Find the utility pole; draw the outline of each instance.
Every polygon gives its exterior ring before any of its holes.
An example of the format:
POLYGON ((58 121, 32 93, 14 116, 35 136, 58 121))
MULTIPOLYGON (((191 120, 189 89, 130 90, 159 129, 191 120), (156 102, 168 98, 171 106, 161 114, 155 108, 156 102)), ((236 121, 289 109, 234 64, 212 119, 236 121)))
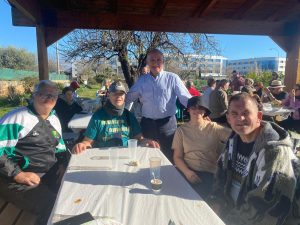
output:
POLYGON ((57 69, 57 73, 60 74, 60 71, 59 58, 58 44, 58 40, 56 43, 56 55, 57 69))

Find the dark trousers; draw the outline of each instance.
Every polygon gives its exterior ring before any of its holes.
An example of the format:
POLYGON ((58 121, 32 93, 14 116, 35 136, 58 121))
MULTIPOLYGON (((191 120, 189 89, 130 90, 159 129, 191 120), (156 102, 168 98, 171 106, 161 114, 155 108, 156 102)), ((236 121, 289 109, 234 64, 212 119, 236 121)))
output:
POLYGON ((279 125, 287 130, 290 130, 296 132, 300 134, 300 120, 295 120, 291 117, 288 117, 288 119, 278 122, 279 125))
POLYGON ((168 117, 161 119, 159 119, 155 120, 143 117, 141 121, 141 126, 143 135, 145 138, 149 138, 158 141, 160 145, 161 149, 161 150, 168 159, 172 162, 173 162, 173 153, 171 148, 173 139, 177 126, 176 117, 174 116, 170 116, 172 117, 168 117))
POLYGON ((193 184, 188 181, 183 173, 179 170, 178 170, 183 176, 186 180, 199 195, 205 200, 209 197, 212 191, 213 187, 214 178, 214 174, 209 172, 202 171, 198 171, 192 170, 200 177, 201 181, 200 183, 193 184))
POLYGON ((7 178, 0 175, 0 195, 4 200, 12 203, 22 210, 26 210, 31 212, 37 215, 36 225, 46 225, 55 202, 56 197, 58 188, 59 188, 58 177, 56 174, 58 168, 55 164, 48 173, 42 175, 40 184, 36 186, 30 186, 22 184, 17 183, 11 178, 7 178))

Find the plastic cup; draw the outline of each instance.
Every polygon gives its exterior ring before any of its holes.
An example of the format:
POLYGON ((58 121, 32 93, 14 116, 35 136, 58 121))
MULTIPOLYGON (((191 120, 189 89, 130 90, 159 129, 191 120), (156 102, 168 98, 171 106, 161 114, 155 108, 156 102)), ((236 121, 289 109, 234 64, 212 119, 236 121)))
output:
POLYGON ((118 148, 114 147, 113 148, 109 148, 110 152, 110 156, 108 157, 110 157, 111 165, 112 169, 116 169, 117 167, 119 157, 119 153, 118 148))
POLYGON ((150 159, 149 157, 150 169, 150 178, 151 188, 154 192, 158 192, 160 191, 162 186, 162 182, 160 172, 161 162, 161 158, 159 157, 151 157, 150 159))
POLYGON ((137 144, 137 140, 135 139, 129 139, 128 142, 128 147, 130 154, 131 152, 131 157, 135 159, 136 157, 137 144))

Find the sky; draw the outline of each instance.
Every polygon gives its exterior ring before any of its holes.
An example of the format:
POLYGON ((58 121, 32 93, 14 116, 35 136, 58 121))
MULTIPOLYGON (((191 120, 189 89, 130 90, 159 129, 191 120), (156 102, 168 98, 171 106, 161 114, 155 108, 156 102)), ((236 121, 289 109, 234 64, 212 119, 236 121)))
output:
MULTIPOLYGON (((241 59, 259 57, 286 57, 286 53, 275 43, 267 36, 241 35, 213 35, 209 34, 215 37, 219 44, 221 51, 221 55, 229 59, 241 59)), ((0 0, 0 47, 13 46, 19 48, 24 48, 33 53, 37 54, 36 35, 35 28, 31 27, 17 27, 12 25, 11 16, 11 12, 10 7, 5 0, 0 0)), ((55 48, 50 46, 48 49, 48 55, 54 55, 55 48)))

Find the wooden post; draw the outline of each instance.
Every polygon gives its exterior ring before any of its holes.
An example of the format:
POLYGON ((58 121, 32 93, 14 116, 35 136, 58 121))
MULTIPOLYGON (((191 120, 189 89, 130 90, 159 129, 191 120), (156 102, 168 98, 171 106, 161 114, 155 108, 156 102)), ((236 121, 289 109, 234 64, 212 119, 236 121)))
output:
POLYGON ((39 80, 47 80, 49 79, 48 62, 47 48, 46 44, 44 28, 43 26, 37 25, 36 28, 37 45, 38 53, 38 58, 39 76, 39 80))
POLYGON ((298 35, 291 38, 290 38, 289 42, 291 45, 289 49, 287 51, 287 55, 285 73, 285 78, 284 82, 287 87, 288 91, 292 89, 292 87, 293 89, 295 84, 300 83, 300 35, 298 35))

